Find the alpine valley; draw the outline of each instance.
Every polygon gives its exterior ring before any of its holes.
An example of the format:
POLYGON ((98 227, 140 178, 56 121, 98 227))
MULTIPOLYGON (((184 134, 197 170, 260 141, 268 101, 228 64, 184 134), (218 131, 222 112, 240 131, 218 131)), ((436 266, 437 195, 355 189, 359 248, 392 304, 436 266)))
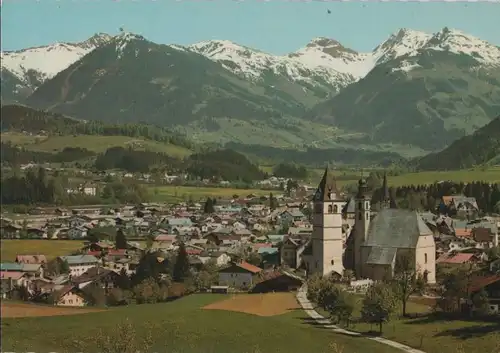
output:
POLYGON ((360 53, 345 47, 333 39, 317 38, 295 52, 282 56, 272 55, 225 40, 212 40, 187 46, 156 44, 137 34, 121 33, 116 36, 97 34, 82 43, 60 43, 12 52, 2 52, 2 104, 22 104, 86 120, 102 120, 108 122, 141 122, 172 128, 200 142, 229 143, 233 145, 255 145, 286 149, 329 148, 395 152, 405 157, 421 155, 443 149, 454 141, 490 123, 500 112, 500 48, 457 30, 445 28, 433 35, 402 28, 369 53, 360 53))

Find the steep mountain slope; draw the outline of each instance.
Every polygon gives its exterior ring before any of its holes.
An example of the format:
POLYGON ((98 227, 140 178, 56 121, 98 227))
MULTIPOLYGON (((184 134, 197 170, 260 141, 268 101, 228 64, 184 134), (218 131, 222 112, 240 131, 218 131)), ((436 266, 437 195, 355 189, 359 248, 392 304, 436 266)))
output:
POLYGON ((469 133, 491 121, 500 111, 500 49, 476 38, 445 28, 426 41, 421 41, 412 52, 397 57, 378 64, 367 76, 343 90, 331 100, 321 103, 306 114, 306 118, 326 124, 333 124, 344 129, 363 132, 367 135, 362 141, 376 143, 404 143, 414 145, 429 150, 441 149, 456 139, 469 133))
POLYGON ((274 119, 279 123, 282 117, 300 115, 304 110, 303 106, 287 93, 266 85, 253 84, 231 73, 218 64, 198 54, 179 47, 160 45, 148 41, 142 37, 128 33, 116 37, 107 44, 96 49, 38 88, 28 100, 28 104, 81 118, 123 122, 144 121, 165 126, 186 125, 205 121, 210 126, 216 124, 213 118, 232 118, 246 121, 257 120, 271 123, 274 119))
MULTIPOLYGON (((314 98, 313 103, 334 94, 353 82, 357 79, 346 63, 339 65, 328 65, 328 59, 326 55, 321 59, 314 61, 298 60, 299 54, 291 54, 287 56, 277 56, 239 45, 229 41, 214 40, 197 43, 187 47, 191 50, 205 56, 214 61, 221 63, 224 68, 252 82, 265 82, 274 86, 281 84, 282 90, 291 83, 298 84, 303 88, 297 92, 298 98, 307 103, 306 97, 310 96, 314 98)), ((356 62, 358 54, 344 48, 347 55, 347 62, 356 62)), ((312 41, 309 45, 314 46, 326 47, 328 43, 321 38, 312 41)))
MULTIPOLYGON (((1 53, 1 62, 2 74, 6 71, 6 77, 14 76, 21 86, 29 91, 33 91, 41 84, 69 66, 88 53, 100 46, 108 42, 112 37, 108 34, 98 33, 84 42, 76 43, 61 43, 15 51, 1 53)), ((7 95, 14 93, 17 98, 23 98, 25 92, 17 92, 20 87, 16 89, 6 85, 7 95)))
POLYGON ((10 71, 2 68, 0 75, 1 87, 0 85, 1 93, 1 103, 6 104, 18 102, 23 100, 34 91, 29 87, 14 74, 10 71))
POLYGON ((498 163, 500 160, 500 115, 492 121, 472 134, 461 138, 442 151, 428 155, 415 161, 417 168, 423 170, 449 170, 467 168, 479 165, 491 163, 498 163))

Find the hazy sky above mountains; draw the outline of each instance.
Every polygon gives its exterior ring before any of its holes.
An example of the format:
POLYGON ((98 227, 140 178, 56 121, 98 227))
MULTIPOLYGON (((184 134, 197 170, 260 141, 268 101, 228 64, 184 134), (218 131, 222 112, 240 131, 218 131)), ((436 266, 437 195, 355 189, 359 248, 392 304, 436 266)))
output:
POLYGON ((358 51, 370 51, 398 29, 404 27, 432 33, 444 27, 455 28, 500 46, 500 28, 497 21, 500 16, 500 3, 430 2, 426 3, 368 2, 287 2, 283 0, 272 0, 268 2, 256 0, 237 1, 225 0, 176 1, 170 0, 113 1, 109 0, 94 0, 64 1, 2 0, 2 50, 14 50, 58 42, 73 42, 85 40, 98 31, 116 35, 120 27, 143 36, 154 42, 168 44, 191 44, 202 40, 226 39, 274 54, 283 54, 294 51, 308 43, 314 37, 329 37, 337 40, 346 46, 358 51))

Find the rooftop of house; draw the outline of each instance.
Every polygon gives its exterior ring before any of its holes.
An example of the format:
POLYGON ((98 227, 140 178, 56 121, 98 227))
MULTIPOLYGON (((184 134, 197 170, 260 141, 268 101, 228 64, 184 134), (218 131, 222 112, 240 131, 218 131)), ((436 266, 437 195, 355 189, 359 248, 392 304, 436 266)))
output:
POLYGON ((89 264, 96 263, 99 261, 95 256, 91 255, 73 255, 69 256, 59 256, 60 260, 67 261, 69 265, 76 264, 89 264))
POLYGON ((45 255, 17 255, 15 261, 19 263, 33 264, 37 264, 46 263, 47 261, 45 255))
POLYGON ((474 253, 458 253, 456 254, 442 254, 436 261, 437 263, 456 264, 462 264, 468 262, 474 257, 474 253))

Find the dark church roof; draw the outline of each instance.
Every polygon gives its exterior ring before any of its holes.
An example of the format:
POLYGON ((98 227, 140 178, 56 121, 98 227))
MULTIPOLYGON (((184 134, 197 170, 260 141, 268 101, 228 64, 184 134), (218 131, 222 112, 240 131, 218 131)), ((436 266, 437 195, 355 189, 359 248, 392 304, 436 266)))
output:
POLYGON ((331 192, 333 195, 333 199, 337 199, 340 196, 337 188, 335 176, 334 177, 333 172, 329 171, 328 167, 327 167, 316 191, 313 200, 316 201, 326 201, 333 200, 329 198, 331 192))
POLYGON ((354 197, 350 197, 346 203, 342 210, 342 213, 355 213, 355 201, 354 197))
POLYGON ((370 223, 367 239, 364 244, 365 246, 385 248, 415 248, 417 244, 419 236, 424 235, 432 235, 432 232, 425 223, 420 215, 416 211, 412 211, 400 209, 383 209, 378 213, 370 223))

